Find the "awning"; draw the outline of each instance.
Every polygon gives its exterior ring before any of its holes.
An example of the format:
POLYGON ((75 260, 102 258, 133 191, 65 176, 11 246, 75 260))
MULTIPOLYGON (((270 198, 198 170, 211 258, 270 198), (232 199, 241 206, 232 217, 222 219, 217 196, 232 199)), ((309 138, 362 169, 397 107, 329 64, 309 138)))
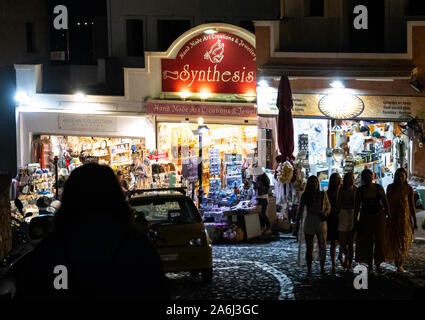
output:
POLYGON ((266 64, 257 69, 257 77, 279 77, 283 75, 290 77, 329 78, 381 78, 404 79, 410 79, 412 70, 415 69, 413 65, 360 65, 345 65, 323 64, 266 64))

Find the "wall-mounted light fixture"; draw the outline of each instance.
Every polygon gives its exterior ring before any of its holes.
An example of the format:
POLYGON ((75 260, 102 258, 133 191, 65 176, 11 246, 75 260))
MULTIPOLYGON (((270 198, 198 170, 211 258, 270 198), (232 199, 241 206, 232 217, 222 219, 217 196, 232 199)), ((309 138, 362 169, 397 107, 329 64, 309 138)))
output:
POLYGON ((212 28, 208 29, 207 29, 203 32, 206 34, 210 34, 208 35, 218 33, 218 31, 216 29, 212 28))
POLYGON ((208 92, 202 92, 198 93, 198 94, 202 101, 210 97, 212 94, 208 92))
POLYGON ((15 94, 15 100, 20 104, 25 104, 29 102, 30 98, 26 92, 24 92, 20 91, 15 94))
POLYGON ((76 93, 75 94, 75 100, 80 102, 85 101, 86 95, 82 92, 78 92, 76 93))
POLYGON ((419 93, 422 92, 424 88, 420 81, 418 79, 418 69, 416 68, 415 67, 412 71, 410 80, 409 81, 409 86, 414 90, 419 93))
POLYGON ((184 100, 189 97, 192 93, 187 91, 183 91, 185 92, 179 92, 178 95, 184 100))
POLYGON ((331 81, 330 85, 332 88, 337 89, 341 89, 345 88, 344 84, 340 81, 338 80, 336 80, 332 82, 331 81))

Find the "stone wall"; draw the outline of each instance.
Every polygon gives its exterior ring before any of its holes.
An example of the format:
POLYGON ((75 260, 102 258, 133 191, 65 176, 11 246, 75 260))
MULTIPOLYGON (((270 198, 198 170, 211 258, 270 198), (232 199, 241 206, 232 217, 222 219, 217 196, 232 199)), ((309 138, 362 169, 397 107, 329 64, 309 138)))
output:
POLYGON ((10 207, 9 194, 9 187, 11 179, 10 175, 0 174, 0 261, 12 248, 11 223, 10 207))

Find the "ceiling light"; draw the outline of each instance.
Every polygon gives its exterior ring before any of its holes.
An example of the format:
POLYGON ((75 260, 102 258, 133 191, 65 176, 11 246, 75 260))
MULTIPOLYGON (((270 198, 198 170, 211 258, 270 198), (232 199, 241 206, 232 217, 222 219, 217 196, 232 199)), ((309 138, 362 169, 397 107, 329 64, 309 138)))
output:
POLYGON ((193 93, 186 91, 182 91, 184 92, 179 92, 178 95, 183 99, 185 99, 191 95, 193 93))
POLYGON ((218 32, 216 29, 208 29, 203 32, 206 34, 214 34, 218 32))
POLYGON ((262 87, 269 87, 269 83, 265 80, 260 80, 258 83, 259 86, 262 87))
POLYGON ((24 92, 17 92, 15 96, 15 100, 20 103, 25 103, 29 101, 29 96, 24 92))
POLYGON ((342 82, 337 80, 338 81, 334 81, 330 83, 330 85, 332 88, 339 89, 345 88, 345 87, 342 82))
POLYGON ((75 99, 78 101, 84 101, 86 96, 85 95, 85 94, 81 92, 77 92, 75 95, 75 99))
POLYGON ((202 101, 203 100, 204 100, 211 96, 212 94, 208 92, 200 92, 199 95, 202 101))

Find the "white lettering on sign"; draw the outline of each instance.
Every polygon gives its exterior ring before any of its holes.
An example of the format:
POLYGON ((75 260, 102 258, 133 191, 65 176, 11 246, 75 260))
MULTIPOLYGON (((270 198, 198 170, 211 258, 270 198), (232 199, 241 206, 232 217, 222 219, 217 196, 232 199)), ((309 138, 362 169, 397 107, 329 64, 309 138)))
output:
POLYGON ((244 65, 241 70, 235 71, 233 73, 229 71, 223 71, 217 70, 217 64, 212 68, 210 67, 206 70, 190 70, 190 64, 185 64, 182 71, 175 71, 165 70, 162 72, 163 80, 169 79, 174 80, 180 80, 184 82, 189 82, 187 87, 191 87, 195 81, 218 82, 227 82, 231 81, 235 83, 252 83, 254 80, 254 71, 246 72, 246 68, 244 65))

